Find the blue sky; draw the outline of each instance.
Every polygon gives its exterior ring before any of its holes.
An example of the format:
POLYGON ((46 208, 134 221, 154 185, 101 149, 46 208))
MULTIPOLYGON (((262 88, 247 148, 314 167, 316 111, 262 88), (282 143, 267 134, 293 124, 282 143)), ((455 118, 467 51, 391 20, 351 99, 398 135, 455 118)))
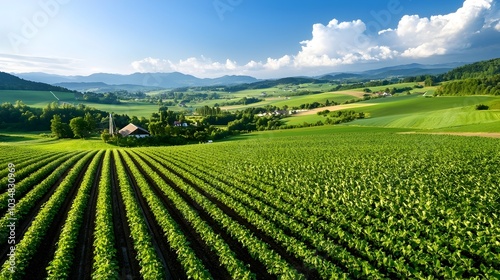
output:
POLYGON ((330 72, 357 71, 386 66, 416 62, 429 64, 462 61, 473 61, 498 57, 500 46, 500 16, 497 0, 457 0, 437 1, 425 0, 335 1, 313 0, 304 1, 282 0, 172 0, 140 1, 54 0, 20 1, 0 0, 0 71, 13 72, 42 72, 69 75, 86 75, 97 72, 129 74, 135 72, 170 72, 177 71, 201 77, 212 77, 237 74, 254 76, 260 78, 272 78, 295 75, 317 75, 330 72))

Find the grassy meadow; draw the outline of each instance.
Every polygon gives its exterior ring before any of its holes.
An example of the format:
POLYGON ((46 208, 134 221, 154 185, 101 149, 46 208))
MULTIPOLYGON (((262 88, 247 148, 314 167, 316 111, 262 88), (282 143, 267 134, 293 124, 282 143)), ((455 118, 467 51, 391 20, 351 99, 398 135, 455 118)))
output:
MULTIPOLYGON (((426 98, 420 95, 414 94, 375 99, 355 103, 359 105, 365 104, 370 106, 361 107, 349 109, 358 112, 363 112, 368 116, 364 119, 360 119, 347 124, 368 127, 384 127, 418 129, 438 129, 442 131, 449 129, 466 131, 466 130, 477 131, 500 131, 500 98, 491 96, 436 97, 426 98), (476 110, 475 106, 479 104, 485 104, 490 106, 490 110, 476 110)), ((288 124, 316 123, 318 121, 324 121, 326 117, 314 115, 293 116, 287 119, 288 124)))

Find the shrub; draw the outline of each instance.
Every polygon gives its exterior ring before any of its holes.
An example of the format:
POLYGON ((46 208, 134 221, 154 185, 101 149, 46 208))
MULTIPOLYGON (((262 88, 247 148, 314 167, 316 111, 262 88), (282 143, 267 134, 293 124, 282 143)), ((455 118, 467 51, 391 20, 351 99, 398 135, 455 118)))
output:
POLYGON ((476 106, 476 110, 488 110, 489 108, 489 106, 483 104, 479 104, 477 105, 476 106))

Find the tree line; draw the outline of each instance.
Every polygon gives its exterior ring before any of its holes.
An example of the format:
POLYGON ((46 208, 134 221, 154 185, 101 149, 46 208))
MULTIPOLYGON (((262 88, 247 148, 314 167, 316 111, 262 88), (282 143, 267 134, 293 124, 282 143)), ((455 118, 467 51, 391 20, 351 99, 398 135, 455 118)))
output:
POLYGON ((437 89, 436 94, 439 95, 453 95, 457 96, 468 95, 500 95, 500 74, 491 77, 479 78, 470 78, 461 80, 451 81, 444 83, 437 89))
POLYGON ((52 119, 54 115, 59 115, 62 122, 69 124, 70 120, 77 117, 84 117, 88 113, 92 115, 99 122, 107 118, 108 114, 106 112, 80 104, 76 106, 68 104, 59 104, 56 102, 49 103, 45 108, 39 108, 31 107, 25 104, 21 101, 17 101, 14 103, 4 103, 0 105, 0 129, 8 129, 24 131, 33 131, 48 130, 50 127, 52 119))

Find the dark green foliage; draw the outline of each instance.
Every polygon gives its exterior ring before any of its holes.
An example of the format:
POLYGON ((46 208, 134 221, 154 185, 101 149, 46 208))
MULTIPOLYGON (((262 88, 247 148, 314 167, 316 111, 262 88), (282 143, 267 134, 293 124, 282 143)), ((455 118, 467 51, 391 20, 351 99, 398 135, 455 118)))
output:
POLYGON ((242 99, 235 101, 231 102, 227 102, 223 103, 223 106, 242 105, 246 105, 256 103, 262 101, 263 101, 263 99, 252 97, 243 97, 242 99))
MULTIPOLYGON (((107 127, 108 117, 108 113, 100 110, 82 105, 75 106, 66 104, 60 105, 55 102, 49 104, 43 109, 28 106, 21 101, 17 101, 15 104, 9 103, 4 103, 0 105, 0 129, 33 130, 47 130, 51 129, 51 121, 55 115, 59 115, 62 123, 69 123, 71 119, 78 117, 85 117, 87 114, 87 118, 91 123, 91 127, 89 128, 91 131, 100 126, 107 127)), ((118 127, 122 127, 129 123, 130 118, 117 115, 116 118, 114 115, 115 122, 118 127)))
POLYGON ((102 93, 86 92, 85 94, 81 95, 81 98, 86 101, 89 102, 105 104, 119 104, 121 103, 118 99, 117 95, 114 93, 102 93))
POLYGON ((429 86, 433 86, 435 83, 435 77, 431 76, 427 76, 424 82, 424 84, 426 87, 429 86))
POLYGON ((500 74, 494 76, 486 78, 472 78, 461 80, 447 82, 442 84, 440 88, 438 88, 437 93, 440 95, 452 95, 456 96, 469 95, 500 95, 500 74))
POLYGON ((489 106, 483 104, 479 104, 477 105, 476 106, 476 110, 488 110, 489 108, 489 106))
POLYGON ((443 80, 455 80, 473 78, 484 78, 489 77, 500 74, 500 58, 477 62, 459 67, 452 70, 443 75, 443 80))
POLYGON ((72 131, 75 136, 81 138, 85 138, 90 134, 87 128, 87 123, 83 117, 77 117, 70 120, 70 127, 72 131))
POLYGON ((4 72, 0 72, 0 90, 23 90, 46 91, 73 92, 70 90, 62 87, 49 85, 44 83, 36 82, 25 80, 10 74, 4 72))
POLYGON ((365 114, 362 112, 356 112, 352 110, 342 110, 330 112, 329 110, 325 110, 320 112, 316 114, 321 115, 327 117, 324 124, 337 124, 354 121, 355 120, 364 118, 365 114))
POLYGON ((199 115, 204 116, 214 116, 219 115, 221 114, 221 110, 219 107, 215 107, 203 106, 205 107, 200 107, 196 109, 196 113, 199 115))
POLYGON ((57 138, 72 138, 74 134, 73 133, 68 123, 64 123, 61 121, 61 117, 58 115, 54 115, 51 121, 51 129, 52 135, 56 137, 57 138))

